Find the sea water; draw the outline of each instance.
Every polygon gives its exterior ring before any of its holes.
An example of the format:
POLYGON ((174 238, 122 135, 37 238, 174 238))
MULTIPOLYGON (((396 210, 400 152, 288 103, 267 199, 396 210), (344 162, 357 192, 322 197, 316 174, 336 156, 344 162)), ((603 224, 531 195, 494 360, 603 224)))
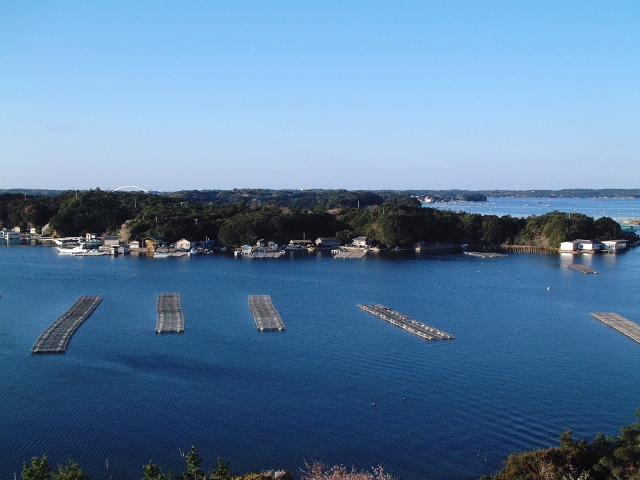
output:
POLYGON ((615 434, 622 425, 631 422, 640 403, 640 345, 589 316, 591 311, 611 311, 640 322, 637 305, 640 251, 594 256, 512 254, 504 258, 481 259, 462 255, 389 254, 361 259, 336 259, 320 254, 291 254, 278 260, 256 260, 220 255, 157 259, 140 256, 94 257, 62 256, 48 247, 0 247, 0 429, 0 477, 11 478, 30 457, 47 453, 53 465, 75 459, 92 477, 139 478, 149 458, 165 470, 184 471, 180 453, 195 445, 210 469, 218 456, 230 462, 235 473, 280 467, 298 472, 307 460, 367 468, 378 464, 405 480, 473 478, 496 471, 510 452, 554 445, 563 429, 590 440, 597 432, 615 434), (64 355, 32 355, 29 348, 46 328, 84 294, 102 295, 105 299, 73 336, 64 355), (379 303, 456 336, 452 341, 426 341, 358 309, 358 303, 379 303), (181 294, 186 326, 184 334, 155 334, 157 294, 171 292, 181 294), (246 299, 253 294, 270 294, 286 326, 286 332, 257 332, 246 299), (600 271, 588 276, 564 267, 574 261, 600 271))
POLYGON ((532 215, 540 215, 557 210, 570 213, 581 213, 596 218, 608 216, 618 221, 633 219, 637 220, 640 216, 640 198, 524 198, 502 197, 489 197, 486 202, 459 202, 437 203, 424 203, 423 206, 440 209, 501 216, 508 215, 515 217, 526 217, 532 215))

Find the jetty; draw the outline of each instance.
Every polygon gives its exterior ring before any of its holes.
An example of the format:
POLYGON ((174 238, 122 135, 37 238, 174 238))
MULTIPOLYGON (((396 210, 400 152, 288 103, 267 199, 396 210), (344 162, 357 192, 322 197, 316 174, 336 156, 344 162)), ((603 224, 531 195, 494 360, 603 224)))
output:
POLYGON ((31 349, 31 353, 65 353, 69 340, 82 323, 89 317, 101 301, 103 296, 82 296, 69 310, 46 329, 37 340, 31 349))
POLYGON ((429 341, 434 340, 451 340, 456 337, 450 334, 427 325, 388 308, 379 304, 359 304, 358 307, 394 325, 429 341))
POLYGON ((256 326, 259 331, 285 331, 285 326, 279 314, 272 303, 270 295, 250 295, 248 299, 250 309, 253 315, 256 326))
POLYGON ((496 258, 507 257, 507 255, 499 253, 491 252, 473 252, 465 251, 464 254, 475 257, 486 258, 496 258))
POLYGON ((572 269, 584 274, 598 274, 598 271, 586 266, 578 264, 570 264, 566 267, 572 269))
POLYGON ((625 318, 615 313, 597 312, 592 312, 591 315, 598 320, 613 328, 624 335, 639 343, 640 343, 640 325, 625 318))
POLYGON ((251 254, 251 258, 279 258, 285 254, 285 252, 283 251, 267 252, 258 251, 251 254))
POLYGON ((367 254, 369 250, 334 250, 332 251, 334 258, 354 258, 359 259, 364 258, 367 254))
POLYGON ((157 318, 156 333, 180 333, 184 332, 184 317, 180 302, 180 295, 177 293, 165 293, 163 294, 159 294, 157 304, 157 318))

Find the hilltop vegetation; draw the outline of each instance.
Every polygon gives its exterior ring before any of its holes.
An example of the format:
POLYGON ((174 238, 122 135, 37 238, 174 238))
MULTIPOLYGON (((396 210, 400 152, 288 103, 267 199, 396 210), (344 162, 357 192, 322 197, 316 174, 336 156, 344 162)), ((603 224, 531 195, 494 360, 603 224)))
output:
MULTIPOLYGON (((636 421, 629 425, 622 427, 618 436, 613 436, 598 434, 591 443, 581 439, 575 441, 570 429, 559 435, 560 445, 552 448, 513 454, 505 460, 503 469, 491 477, 482 477, 486 480, 598 480, 620 479, 635 480, 640 479, 640 422, 636 421)), ((640 410, 635 414, 640 418, 640 410)))
MULTIPOLYGON (((203 460, 194 446, 190 451, 182 456, 185 463, 185 472, 175 475, 171 471, 165 472, 151 460, 142 467, 143 480, 294 480, 294 475, 288 471, 280 470, 276 471, 272 470, 236 476, 232 474, 230 463, 218 458, 216 463, 211 469, 205 470, 202 464, 203 460)), ((301 480, 394 480, 393 476, 384 472, 382 467, 374 468, 370 471, 359 471, 353 468, 349 470, 343 466, 327 466, 319 462, 307 463, 299 478, 301 480)), ((33 457, 30 462, 24 462, 22 470, 22 480, 90 480, 90 478, 74 460, 70 459, 67 465, 58 465, 57 472, 50 466, 47 454, 40 457, 33 457)), ((105 471, 105 477, 112 478, 111 473, 105 471)))
POLYGON ((554 212, 525 219, 515 217, 459 213, 422 207, 417 198, 392 192, 381 193, 337 190, 304 192, 259 190, 191 192, 167 195, 125 192, 107 192, 97 189, 88 191, 67 191, 58 195, 29 197, 17 194, 0 194, 0 226, 11 228, 19 225, 23 231, 31 227, 41 229, 48 224, 48 231, 59 236, 74 236, 89 232, 101 234, 118 234, 126 241, 157 235, 173 242, 187 236, 201 241, 208 237, 228 246, 236 246, 263 238, 286 244, 292 239, 314 239, 320 236, 337 236, 346 243, 356 236, 366 236, 378 243, 390 246, 409 246, 418 241, 434 244, 530 245, 540 248, 557 248, 561 241, 579 238, 606 240, 621 237, 620 226, 607 216, 596 220, 585 215, 554 212))

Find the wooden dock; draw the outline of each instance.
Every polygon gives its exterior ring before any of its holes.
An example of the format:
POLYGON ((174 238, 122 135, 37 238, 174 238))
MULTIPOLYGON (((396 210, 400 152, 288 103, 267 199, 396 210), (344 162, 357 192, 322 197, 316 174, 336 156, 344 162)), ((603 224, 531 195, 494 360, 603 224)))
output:
POLYGON ((613 328, 624 335, 639 343, 640 343, 640 325, 625 318, 615 313, 597 312, 592 312, 591 315, 598 320, 613 328))
POLYGON ((157 304, 157 318, 156 333, 180 333, 184 332, 184 317, 180 302, 180 295, 177 293, 166 293, 164 294, 159 294, 157 304))
POLYGON ((283 321, 273 305, 269 295, 249 295, 249 306, 253 315, 256 326, 259 331, 284 331, 285 327, 283 321))
POLYGON ((45 330, 37 340, 31 349, 31 353, 65 353, 69 340, 82 323, 88 318, 102 300, 102 296, 82 296, 68 311, 45 330))
POLYGON ((251 254, 251 258, 279 258, 285 254, 285 252, 283 251, 278 251, 274 252, 254 252, 251 254))
POLYGON ((336 250, 333 254, 334 258, 352 258, 359 259, 363 258, 367 255, 368 251, 366 250, 344 251, 346 250, 336 250))
POLYGON ((361 304, 358 307, 392 324, 418 336, 427 340, 451 340, 455 338, 454 336, 445 332, 424 324, 400 313, 378 304, 371 304, 367 305, 361 304))
POLYGON ((464 254, 475 257, 486 258, 498 258, 507 257, 507 255, 499 253, 491 252, 475 252, 465 251, 464 254))
POLYGON ((578 264, 570 264, 566 267, 572 269, 584 274, 598 274, 598 271, 586 266, 578 264))

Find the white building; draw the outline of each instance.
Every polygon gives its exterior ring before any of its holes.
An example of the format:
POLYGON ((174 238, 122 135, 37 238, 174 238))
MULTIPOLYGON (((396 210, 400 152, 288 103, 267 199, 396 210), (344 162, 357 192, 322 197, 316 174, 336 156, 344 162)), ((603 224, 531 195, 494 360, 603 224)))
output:
POLYGON ((607 240, 602 242, 603 246, 603 251, 614 253, 620 251, 627 249, 627 240, 607 240))
POLYGON ((362 237, 357 237, 352 240, 354 246, 366 247, 371 245, 372 244, 372 240, 367 237, 361 236, 362 237))
POLYGON ((570 241, 562 242, 560 246, 560 251, 563 252, 570 252, 577 251, 578 249, 578 241, 573 240, 575 241, 570 241))
POLYGON ((118 236, 105 236, 103 240, 103 245, 108 246, 117 246, 120 244, 120 240, 118 236))
POLYGON ((242 255, 251 255, 251 254, 253 250, 253 246, 252 245, 244 244, 246 245, 242 245, 241 250, 242 255))
POLYGON ((560 246, 560 252, 583 252, 592 253, 597 252, 602 250, 603 244, 602 242, 590 240, 579 239, 571 241, 562 242, 560 246))
POLYGON ((176 248, 183 250, 189 250, 195 246, 195 242, 191 239, 184 238, 176 242, 176 248))

